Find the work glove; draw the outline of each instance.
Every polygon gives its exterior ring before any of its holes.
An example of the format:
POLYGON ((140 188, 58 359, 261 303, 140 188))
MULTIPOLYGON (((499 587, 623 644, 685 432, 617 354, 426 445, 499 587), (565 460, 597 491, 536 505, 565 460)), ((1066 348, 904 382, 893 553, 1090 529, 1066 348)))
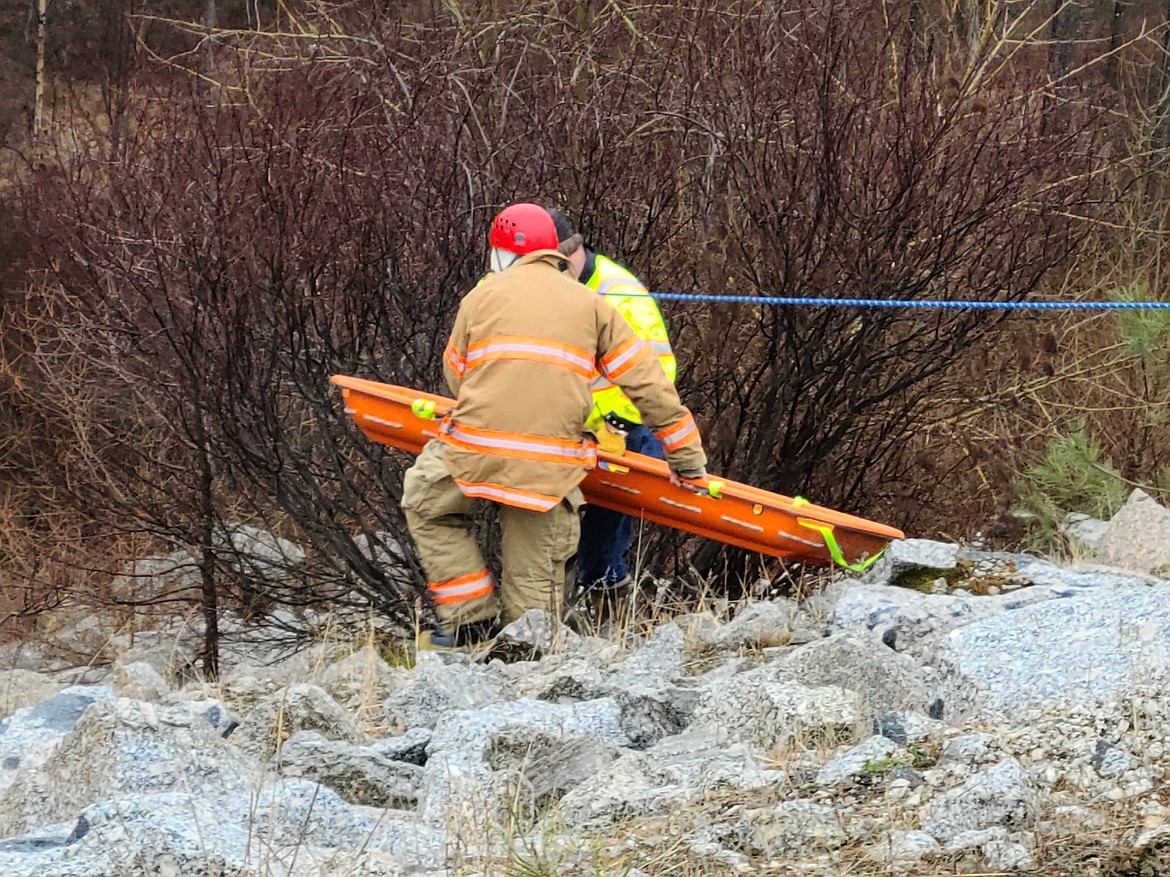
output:
POLYGON ((670 480, 672 484, 697 492, 702 492, 703 488, 697 484, 698 480, 706 476, 706 469, 701 466, 696 468, 690 469, 677 470, 673 467, 670 468, 670 480))

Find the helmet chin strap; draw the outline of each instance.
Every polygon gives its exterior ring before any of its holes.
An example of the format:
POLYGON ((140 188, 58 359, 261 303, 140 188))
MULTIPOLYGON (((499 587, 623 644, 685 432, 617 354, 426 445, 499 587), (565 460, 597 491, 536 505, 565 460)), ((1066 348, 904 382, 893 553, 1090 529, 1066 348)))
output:
POLYGON ((491 270, 498 273, 503 271, 515 262, 520 259, 520 255, 498 248, 492 248, 490 252, 490 260, 491 270))

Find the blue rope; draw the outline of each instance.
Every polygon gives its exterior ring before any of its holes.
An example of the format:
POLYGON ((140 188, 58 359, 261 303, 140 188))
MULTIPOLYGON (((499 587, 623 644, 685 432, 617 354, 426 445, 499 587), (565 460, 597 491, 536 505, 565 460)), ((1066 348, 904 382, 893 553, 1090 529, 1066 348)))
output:
POLYGON ((1013 301, 968 301, 843 298, 725 295, 660 292, 655 291, 643 294, 654 299, 666 301, 728 303, 828 307, 964 309, 999 310, 1103 310, 1170 309, 1170 301, 1087 301, 1083 302, 1013 301))

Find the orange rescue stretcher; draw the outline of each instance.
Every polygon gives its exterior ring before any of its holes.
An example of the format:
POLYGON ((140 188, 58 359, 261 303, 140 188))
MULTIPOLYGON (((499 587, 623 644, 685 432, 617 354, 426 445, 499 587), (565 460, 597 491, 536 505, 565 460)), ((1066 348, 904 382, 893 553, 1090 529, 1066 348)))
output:
MULTIPOLYGON (((745 549, 805 564, 826 566, 834 563, 860 572, 875 560, 891 540, 905 537, 895 528, 814 505, 799 497, 791 498, 711 475, 682 486, 672 483, 666 463, 630 452, 618 456, 599 450, 597 467, 590 470, 581 486, 586 502, 745 549)), ((438 432, 439 423, 454 404, 451 399, 407 388, 336 374, 331 381, 341 389, 347 412, 367 438, 417 455, 438 432)))

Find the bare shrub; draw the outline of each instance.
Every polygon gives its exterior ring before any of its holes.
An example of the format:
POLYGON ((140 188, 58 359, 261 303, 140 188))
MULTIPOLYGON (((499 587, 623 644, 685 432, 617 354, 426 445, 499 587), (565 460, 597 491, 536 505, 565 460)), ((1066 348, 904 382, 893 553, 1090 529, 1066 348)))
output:
MULTIPOLYGON (((441 349, 459 297, 483 272, 487 220, 505 201, 529 197, 566 206, 602 250, 628 263, 655 288, 816 296, 1024 298, 1073 251, 1080 238, 1065 216, 1085 200, 1094 151, 1090 128, 1056 135, 1043 129, 1036 99, 1044 77, 1006 65, 998 42, 982 44, 955 75, 923 61, 912 22, 879 3, 797 0, 777 11, 740 1, 666 17, 651 8, 579 7, 568 17, 550 4, 514 4, 497 12, 474 6, 406 23, 364 8, 325 12, 275 34, 223 33, 167 68, 143 71, 117 128, 77 152, 60 153, 28 195, 28 218, 39 274, 26 314, 44 417, 67 427, 72 494, 112 526, 192 550, 201 558, 209 631, 225 580, 242 600, 307 602, 351 589, 401 618, 414 597, 356 538, 404 532, 398 507, 404 458, 364 441, 351 427, 327 378, 338 371, 437 390, 441 349), (235 576, 212 534, 235 519, 307 540, 312 554, 283 585, 235 576)), ((918 496, 913 440, 966 399, 955 366, 997 328, 999 317, 977 313, 668 305, 683 368, 682 391, 703 422, 716 466, 733 477, 874 514, 918 496)), ((647 557, 663 569, 675 546, 666 541, 647 557)), ((695 561, 708 572, 723 562, 713 550, 695 561)), ((408 552, 406 578, 421 581, 408 552)))

